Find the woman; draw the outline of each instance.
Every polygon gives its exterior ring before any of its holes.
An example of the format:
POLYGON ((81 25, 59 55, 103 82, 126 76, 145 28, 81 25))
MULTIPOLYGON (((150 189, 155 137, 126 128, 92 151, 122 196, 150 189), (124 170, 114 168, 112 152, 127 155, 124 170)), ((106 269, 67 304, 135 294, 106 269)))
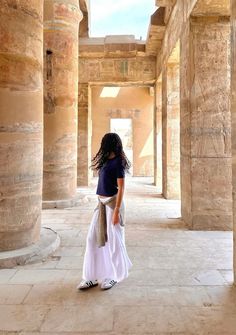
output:
POLYGON ((77 288, 81 290, 97 286, 99 281, 101 281, 101 289, 109 289, 128 276, 128 271, 132 265, 126 251, 124 233, 124 211, 123 196, 125 185, 125 173, 130 167, 130 163, 125 155, 120 137, 115 133, 107 133, 102 139, 100 149, 92 161, 92 168, 99 171, 99 177, 97 189, 98 201, 98 205, 95 211, 89 228, 83 267, 83 279, 77 288))

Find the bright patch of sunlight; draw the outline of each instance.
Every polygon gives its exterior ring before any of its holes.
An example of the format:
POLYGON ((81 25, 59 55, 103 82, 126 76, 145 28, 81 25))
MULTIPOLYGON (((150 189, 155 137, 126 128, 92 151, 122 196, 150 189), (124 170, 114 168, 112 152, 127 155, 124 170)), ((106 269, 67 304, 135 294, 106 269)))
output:
POLYGON ((139 156, 141 159, 141 157, 145 157, 148 156, 153 155, 153 130, 152 130, 146 142, 145 143, 145 144, 139 156))
POLYGON ((120 87, 104 87, 100 95, 101 98, 109 97, 113 98, 117 97, 118 94, 120 90, 120 87))

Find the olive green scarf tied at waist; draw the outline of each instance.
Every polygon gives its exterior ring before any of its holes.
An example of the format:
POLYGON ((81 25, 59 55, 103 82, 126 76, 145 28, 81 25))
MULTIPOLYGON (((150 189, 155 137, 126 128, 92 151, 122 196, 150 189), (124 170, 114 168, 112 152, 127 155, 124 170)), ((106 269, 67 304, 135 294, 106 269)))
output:
MULTIPOLYGON (((96 237, 98 247, 103 247, 108 240, 107 227, 107 225, 106 206, 108 206, 113 210, 115 209, 116 205, 116 195, 115 195, 105 200, 101 201, 101 200, 98 196, 98 206, 94 209, 99 211, 98 216, 97 232, 96 237)), ((124 206, 122 202, 122 205, 119 211, 120 220, 119 224, 124 227, 124 206)))

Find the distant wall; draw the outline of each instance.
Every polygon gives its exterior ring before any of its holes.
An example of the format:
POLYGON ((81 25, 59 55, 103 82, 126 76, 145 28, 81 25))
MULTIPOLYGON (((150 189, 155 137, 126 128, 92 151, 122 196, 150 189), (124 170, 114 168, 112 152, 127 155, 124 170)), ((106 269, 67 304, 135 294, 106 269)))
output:
POLYGON ((132 118, 133 128, 133 176, 153 176, 153 102, 154 98, 150 95, 150 91, 149 87, 122 87, 119 92, 118 96, 115 98, 101 98, 100 94, 103 88, 104 87, 98 86, 91 87, 92 106, 92 155, 94 156, 99 148, 101 140, 104 134, 110 131, 110 118, 132 118))

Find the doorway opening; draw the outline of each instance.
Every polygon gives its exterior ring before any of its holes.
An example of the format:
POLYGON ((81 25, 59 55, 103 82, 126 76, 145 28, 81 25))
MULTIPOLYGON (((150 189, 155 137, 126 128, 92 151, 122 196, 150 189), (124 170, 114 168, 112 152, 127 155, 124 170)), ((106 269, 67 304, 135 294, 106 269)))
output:
POLYGON ((153 87, 145 85, 138 86, 136 85, 115 87, 110 85, 91 85, 91 107, 92 125, 91 144, 92 156, 94 157, 100 146, 101 140, 105 133, 110 132, 117 132, 121 137, 126 155, 131 162, 132 167, 127 175, 127 187, 140 184, 144 185, 143 191, 146 195, 146 187, 152 189, 155 193, 157 189, 153 184, 154 173, 153 164, 154 159, 153 138, 154 92, 153 87))

